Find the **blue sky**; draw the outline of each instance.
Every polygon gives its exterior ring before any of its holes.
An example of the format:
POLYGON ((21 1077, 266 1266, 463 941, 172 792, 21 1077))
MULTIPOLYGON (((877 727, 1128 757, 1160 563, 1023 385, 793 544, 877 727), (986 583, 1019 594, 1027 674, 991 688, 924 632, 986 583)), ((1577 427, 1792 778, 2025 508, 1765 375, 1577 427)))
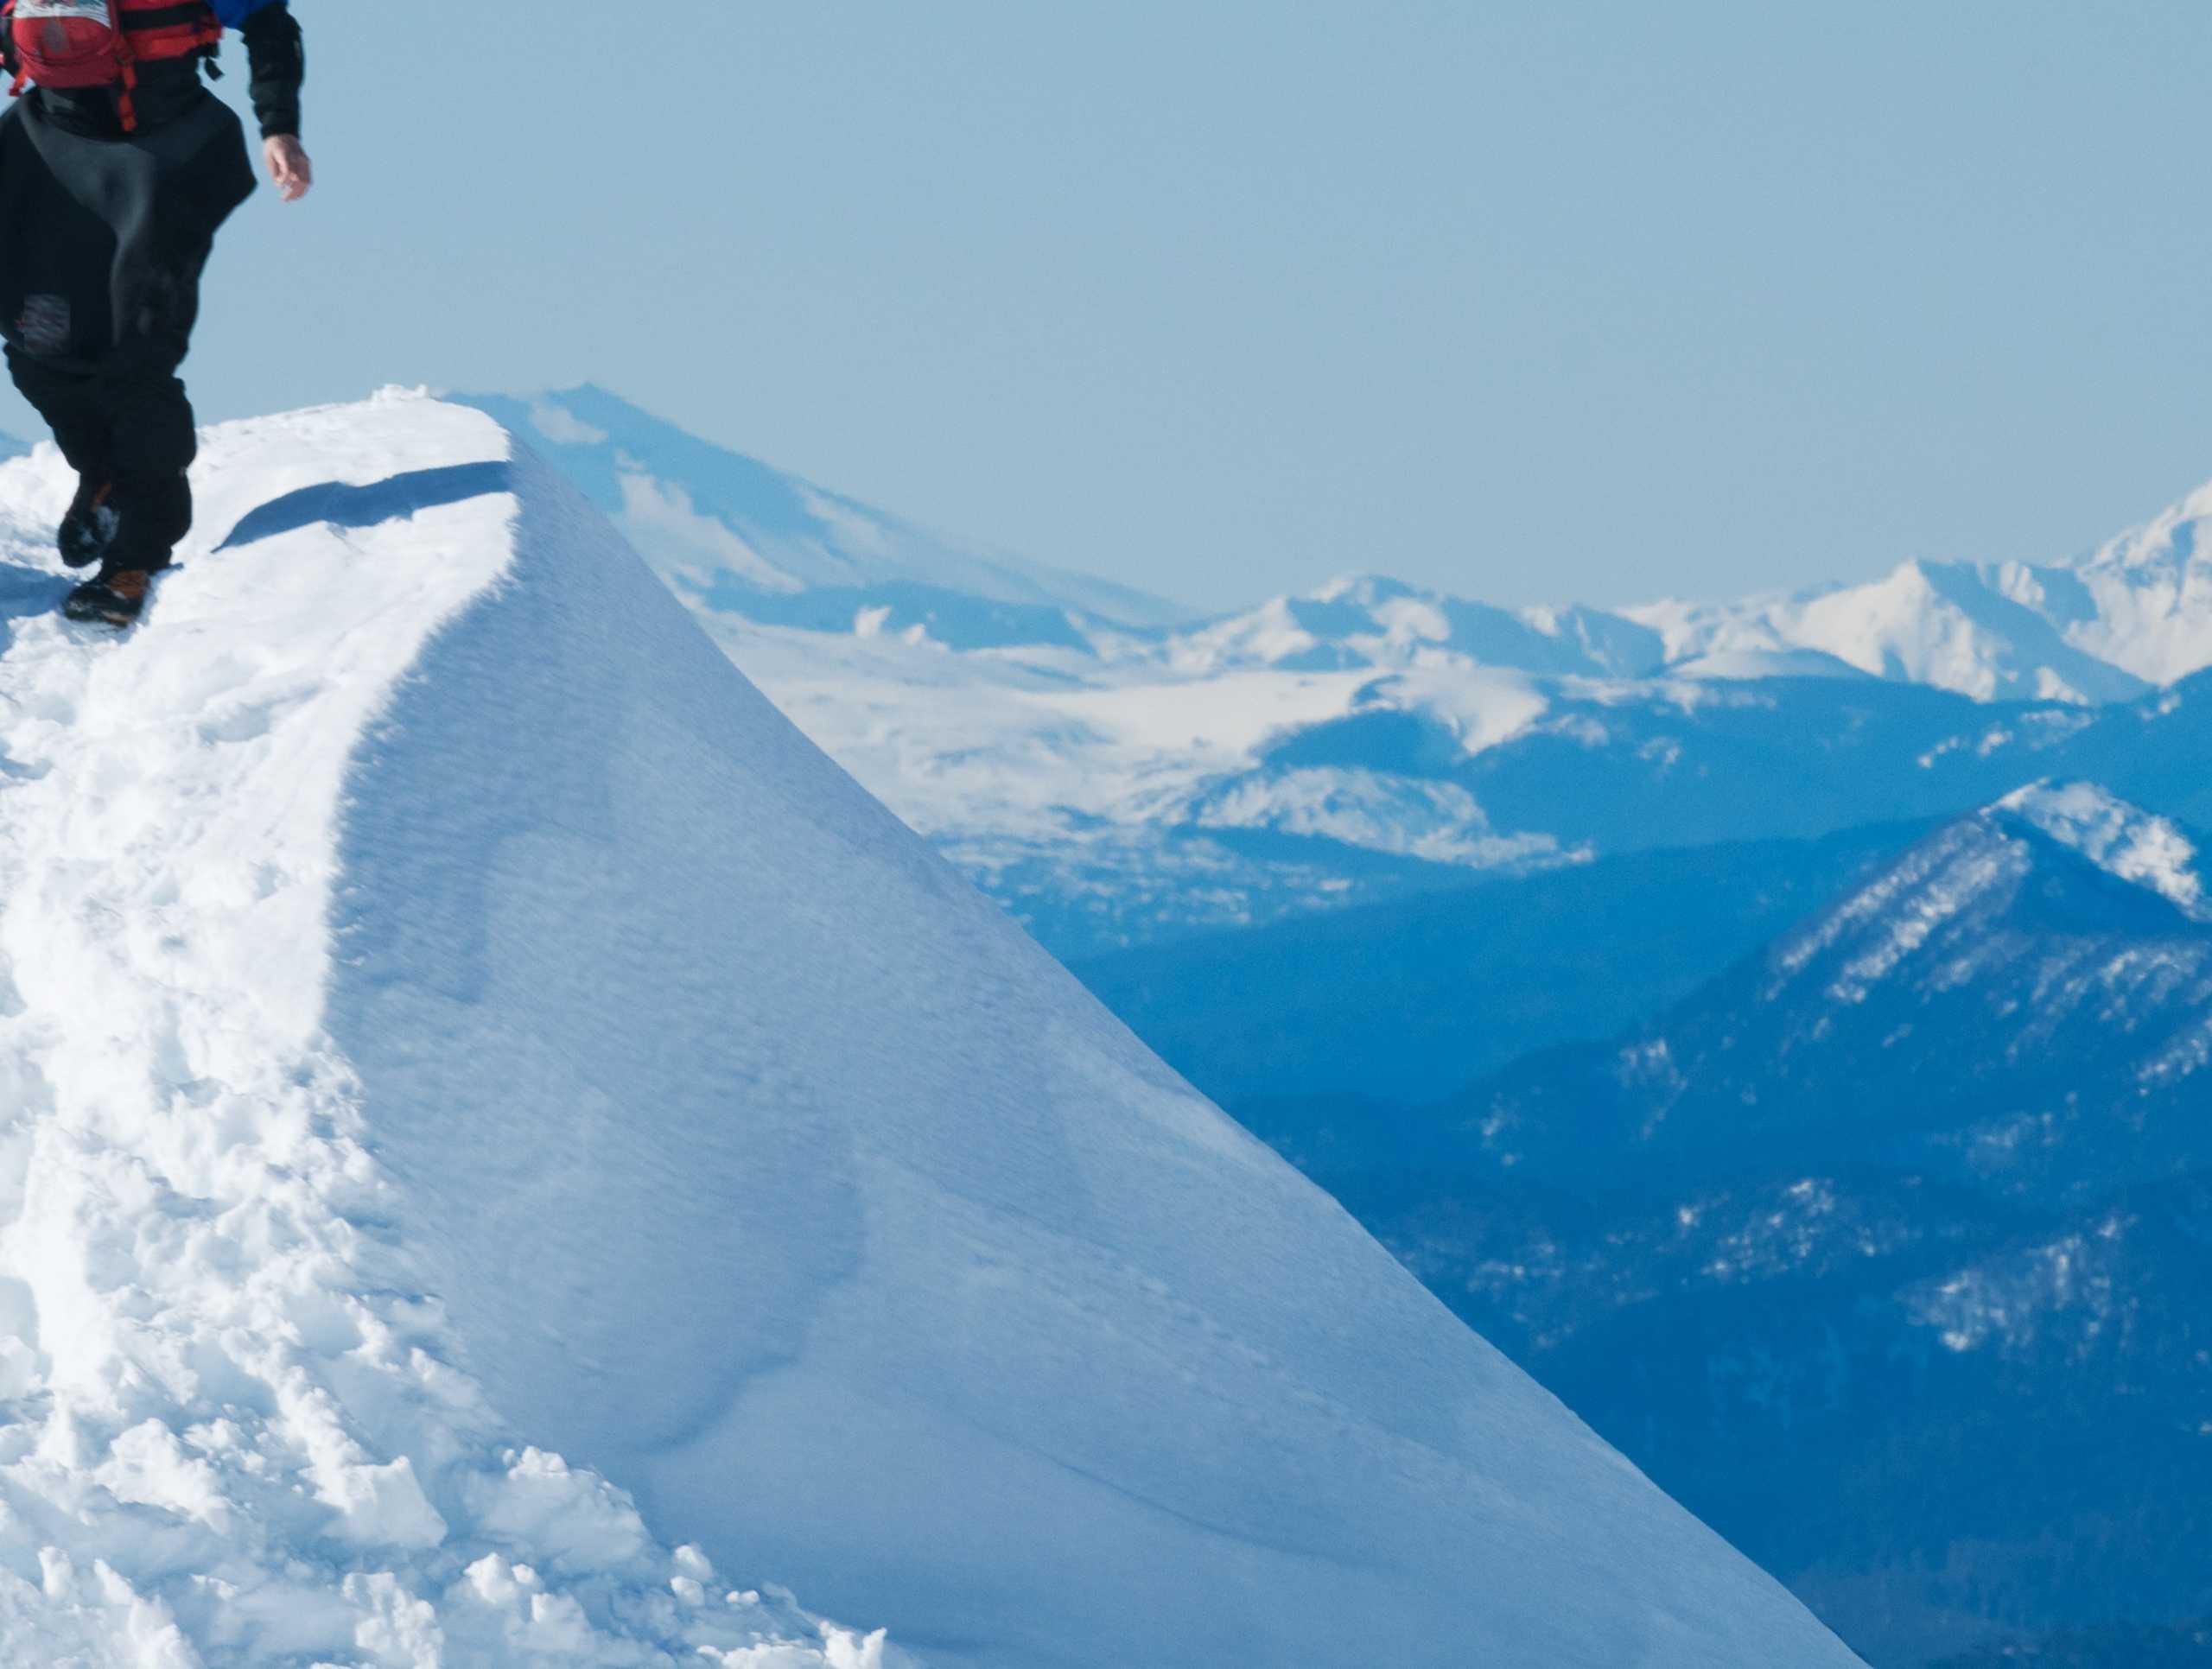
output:
POLYGON ((2195 5, 1634 3, 1305 0, 935 0, 935 4, 475 0, 437 7, 295 0, 310 36, 308 136, 323 181, 307 206, 250 204, 219 248, 191 378, 208 418, 357 394, 385 381, 511 390, 594 379, 705 435, 953 532, 1213 605, 1370 568, 1509 602, 1723 593, 1870 574, 1908 555, 2061 557, 2212 476, 2212 136, 2203 113, 2212 9, 2195 5))

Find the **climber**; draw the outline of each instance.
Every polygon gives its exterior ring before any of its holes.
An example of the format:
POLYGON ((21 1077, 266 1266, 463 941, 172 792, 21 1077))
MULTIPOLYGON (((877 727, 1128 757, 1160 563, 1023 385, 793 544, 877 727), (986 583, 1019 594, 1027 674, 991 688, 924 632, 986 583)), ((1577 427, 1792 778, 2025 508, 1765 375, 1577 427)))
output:
POLYGON ((244 38, 267 168, 283 200, 297 201, 312 186, 312 167, 299 137, 304 52, 301 30, 285 0, 7 0, 0 45, 21 99, 0 116, 0 333, 16 385, 46 421, 79 483, 57 536, 63 562, 98 572, 67 594, 68 617, 126 626, 140 615, 150 585, 192 524, 188 468, 198 450, 194 415, 178 374, 198 312, 200 280, 217 231, 254 187, 240 120, 207 88, 226 27, 244 38))

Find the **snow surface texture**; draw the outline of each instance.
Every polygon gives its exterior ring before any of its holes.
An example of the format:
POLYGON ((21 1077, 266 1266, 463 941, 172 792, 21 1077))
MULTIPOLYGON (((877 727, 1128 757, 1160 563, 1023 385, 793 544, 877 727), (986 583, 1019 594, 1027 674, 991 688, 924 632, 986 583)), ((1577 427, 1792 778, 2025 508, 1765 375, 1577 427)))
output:
POLYGON ((124 641, 58 625, 38 540, 67 489, 50 454, 0 472, 14 632, 0 666, 3 1157, 0 1660, 111 1665, 890 1664, 896 1649, 713 1576, 775 1577, 944 1666, 1819 1666, 1854 1661, 1801 1609, 1435 1304, 1335 1206, 1189 1091, 738 677, 595 511, 473 411, 396 397, 216 431, 205 454, 205 527, 238 530, 162 584, 145 629, 124 641))
POLYGON ((883 1642, 819 1627, 786 1604, 730 1592, 700 1552, 656 1545, 626 1499, 601 1480, 516 1440, 456 1363, 461 1349, 411 1255, 409 1209, 371 1156, 359 1081, 321 1030, 341 783, 365 727, 436 626, 491 584, 507 561, 505 438, 480 417, 416 399, 226 428, 212 435, 200 473, 204 527, 238 541, 162 582, 149 630, 124 642, 60 624, 43 545, 71 488, 52 454, 0 471, 0 604, 10 635, 0 663, 0 1662, 110 1669, 224 1665, 671 1665, 859 1669, 887 1661, 883 1642))

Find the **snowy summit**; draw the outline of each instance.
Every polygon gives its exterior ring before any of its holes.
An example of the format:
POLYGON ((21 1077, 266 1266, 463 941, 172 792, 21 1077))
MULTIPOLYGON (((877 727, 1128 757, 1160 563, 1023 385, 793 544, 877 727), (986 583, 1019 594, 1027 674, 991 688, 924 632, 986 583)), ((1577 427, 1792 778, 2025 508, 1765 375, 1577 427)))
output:
POLYGON ((213 431, 198 480, 206 531, 128 638, 63 625, 44 544, 68 481, 48 452, 3 466, 0 1083, 9 1107, 0 1252, 0 1661, 203 1666, 1846 1666, 1855 1660, 1777 1586, 1673 1504, 1421 1289, 1334 1204, 1192 1092, 747 684, 594 508, 479 411, 396 396, 213 431))
POLYGON ((2206 919, 2204 882, 2196 847, 2170 819, 2145 813, 2092 783, 2038 783, 2005 797, 1993 810, 2013 815, 2120 879, 2147 887, 2197 920, 2206 919))

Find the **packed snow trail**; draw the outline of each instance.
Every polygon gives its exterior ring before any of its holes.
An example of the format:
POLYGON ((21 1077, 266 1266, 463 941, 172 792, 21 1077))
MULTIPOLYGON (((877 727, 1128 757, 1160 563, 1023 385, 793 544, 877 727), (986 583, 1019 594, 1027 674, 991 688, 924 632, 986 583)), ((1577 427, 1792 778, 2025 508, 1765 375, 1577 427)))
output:
POLYGON ((880 1647, 717 1586, 702 1555, 658 1547, 618 1491, 511 1438, 454 1362, 451 1334, 410 1271, 396 1201, 363 1146, 358 1086, 321 1034, 334 829, 344 770, 363 727, 438 623, 494 579, 507 558, 504 495, 442 505, 441 466, 478 459, 505 473, 503 439, 483 420, 411 400, 220 430, 204 465, 202 527, 220 530, 295 492, 327 508, 339 482, 393 481, 429 503, 412 520, 353 529, 303 525, 210 557, 202 545, 161 588, 154 626, 134 638, 60 623, 49 612, 64 587, 43 547, 70 487, 52 456, 5 466, 0 600, 11 638, 0 661, 0 1662, 106 1668, 276 1663, 397 1666, 874 1663, 880 1647))
POLYGON ((205 460, 202 543, 124 640, 41 615, 60 587, 35 549, 67 486, 50 456, 0 469, 20 563, 0 601, 21 611, 0 665, 1 1088, 8 1095, 0 1357, 0 1659, 136 1665, 879 1664, 896 1650, 714 1578, 773 1579, 945 1669, 1386 1664, 1408 1669, 1823 1669, 1855 1661, 1807 1615, 1446 1312, 1333 1204, 1172 1076, 1033 945, 799 736, 733 670, 598 514, 479 413, 400 397, 217 430, 205 460))

